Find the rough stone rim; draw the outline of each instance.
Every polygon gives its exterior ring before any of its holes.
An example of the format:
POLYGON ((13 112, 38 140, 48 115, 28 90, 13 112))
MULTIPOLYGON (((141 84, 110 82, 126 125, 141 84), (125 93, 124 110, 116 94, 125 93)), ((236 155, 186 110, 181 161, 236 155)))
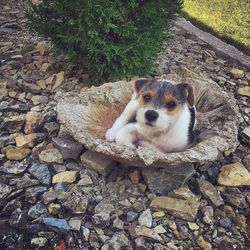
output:
POLYGON ((113 83, 106 83, 99 87, 92 87, 83 94, 78 94, 78 95, 70 93, 62 95, 58 95, 59 102, 57 107, 58 113, 58 119, 72 137, 81 143, 89 150, 96 152, 120 162, 130 165, 141 167, 160 167, 177 166, 192 163, 198 163, 202 164, 221 159, 225 154, 227 155, 234 151, 238 145, 237 134, 238 134, 239 112, 236 106, 236 100, 229 94, 225 92, 214 82, 210 80, 212 87, 222 95, 225 100, 225 105, 228 105, 232 116, 223 127, 222 134, 226 130, 230 129, 231 136, 223 138, 218 135, 203 141, 183 152, 171 153, 166 154, 143 147, 135 148, 123 146, 117 144, 113 142, 111 143, 102 139, 96 138, 85 131, 79 131, 77 124, 71 122, 63 115, 68 104, 74 106, 77 104, 84 105, 88 105, 88 99, 101 93, 110 92, 114 91, 119 87, 123 88, 128 87, 128 83, 122 81, 113 83), (80 103, 76 100, 81 100, 80 103))

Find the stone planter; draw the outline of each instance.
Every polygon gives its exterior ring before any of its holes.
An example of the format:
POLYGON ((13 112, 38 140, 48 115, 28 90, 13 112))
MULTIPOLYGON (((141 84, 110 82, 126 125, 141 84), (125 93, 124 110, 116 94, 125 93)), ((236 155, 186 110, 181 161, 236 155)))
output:
POLYGON ((237 136, 238 132, 237 128, 239 121, 239 113, 236 106, 236 102, 233 97, 222 90, 216 83, 202 75, 198 75, 186 69, 180 69, 179 73, 175 75, 167 75, 164 79, 171 80, 177 83, 182 82, 186 82, 192 84, 194 88, 196 97, 196 104, 198 119, 196 130, 197 137, 194 145, 187 150, 182 152, 166 154, 146 148, 141 147, 137 148, 123 146, 106 141, 104 137, 106 130, 111 127, 114 121, 119 115, 129 100, 133 91, 131 83, 123 81, 111 83, 107 83, 99 87, 93 87, 81 94, 74 94, 70 93, 58 96, 58 104, 57 108, 59 120, 72 137, 84 145, 84 147, 92 151, 126 164, 141 167, 163 167, 165 168, 196 163, 202 164, 220 159, 234 151, 238 144, 237 136))

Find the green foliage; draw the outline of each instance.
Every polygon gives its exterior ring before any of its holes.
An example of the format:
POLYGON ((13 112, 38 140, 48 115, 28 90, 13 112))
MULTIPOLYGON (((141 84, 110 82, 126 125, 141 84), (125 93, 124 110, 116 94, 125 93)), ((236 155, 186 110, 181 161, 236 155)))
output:
POLYGON ((28 26, 32 32, 49 39, 57 50, 64 53, 73 61, 82 61, 86 64, 92 76, 99 80, 117 80, 125 77, 142 76, 151 72, 155 66, 155 60, 164 40, 169 34, 169 29, 175 16, 180 10, 183 0, 88 0, 44 0, 43 3, 37 6, 30 4, 27 12, 28 26))
POLYGON ((223 38, 229 39, 234 41, 242 45, 246 48, 250 49, 250 1, 248 0, 189 0, 184 0, 184 6, 183 11, 190 17, 204 24, 212 29, 216 33, 223 38))

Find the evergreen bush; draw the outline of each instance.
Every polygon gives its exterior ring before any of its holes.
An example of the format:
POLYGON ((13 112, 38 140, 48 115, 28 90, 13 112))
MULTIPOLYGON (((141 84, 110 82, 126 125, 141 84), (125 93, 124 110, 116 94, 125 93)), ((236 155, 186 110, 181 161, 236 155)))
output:
POLYGON ((73 61, 82 62, 88 67, 90 74, 99 80, 117 80, 125 77, 142 76, 151 72, 155 66, 155 60, 164 40, 167 38, 172 23, 177 13, 179 12, 182 5, 182 0, 43 0, 41 4, 37 5, 29 4, 26 13, 28 22, 28 26, 32 32, 45 38, 50 40, 56 50, 62 52, 66 55, 73 61))

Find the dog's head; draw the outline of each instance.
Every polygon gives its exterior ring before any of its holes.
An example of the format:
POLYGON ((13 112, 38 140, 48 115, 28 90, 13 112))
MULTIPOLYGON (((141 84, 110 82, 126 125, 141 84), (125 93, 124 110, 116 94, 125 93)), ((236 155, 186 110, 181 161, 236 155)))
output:
POLYGON ((177 120, 183 113, 184 109, 194 106, 194 94, 192 86, 188 84, 184 83, 175 85, 170 82, 166 81, 159 81, 144 79, 140 79, 134 82, 134 89, 138 95, 140 106, 137 112, 136 119, 139 124, 150 130, 152 129, 155 132, 166 132, 169 128, 173 126, 177 120))

